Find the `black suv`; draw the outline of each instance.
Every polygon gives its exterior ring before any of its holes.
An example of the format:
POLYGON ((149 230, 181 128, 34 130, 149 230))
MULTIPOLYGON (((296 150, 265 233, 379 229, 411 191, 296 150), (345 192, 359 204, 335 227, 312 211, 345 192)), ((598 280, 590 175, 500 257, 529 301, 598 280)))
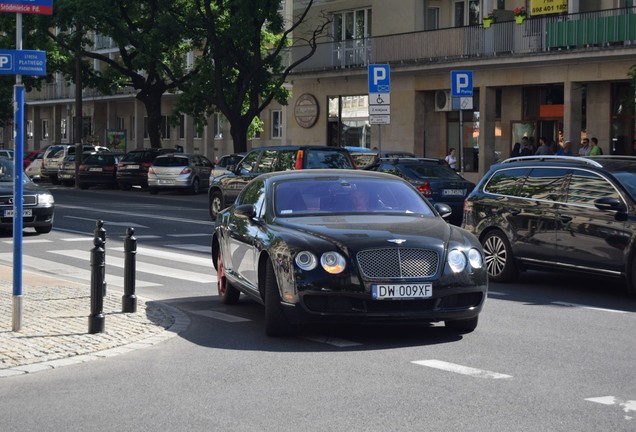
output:
POLYGON ((134 185, 140 186, 144 188, 148 187, 148 170, 155 158, 159 155, 169 153, 173 153, 177 150, 169 148, 149 148, 147 149, 139 149, 130 151, 118 162, 116 175, 118 187, 123 190, 129 190, 134 185))
POLYGON ((418 191, 432 203, 443 203, 449 205, 453 211, 447 220, 458 227, 462 223, 464 200, 469 193, 474 189, 475 184, 465 179, 456 172, 448 167, 444 160, 429 158, 417 158, 403 157, 391 158, 382 158, 363 168, 367 170, 386 172, 399 176, 409 182, 418 189, 418 191))
POLYGON ((209 213, 214 222, 219 212, 233 203, 243 188, 254 178, 261 174, 270 172, 303 169, 320 169, 324 168, 347 169, 354 169, 355 165, 349 152, 345 148, 329 146, 274 146, 252 149, 236 167, 226 167, 232 172, 213 178, 208 192, 209 204, 209 213))
POLYGON ((508 159, 497 165, 493 165, 466 200, 463 227, 478 236, 483 246, 490 280, 498 282, 512 281, 522 270, 531 269, 579 272, 626 280, 630 293, 636 293, 636 157, 623 156, 570 157, 564 156, 528 156, 508 159))

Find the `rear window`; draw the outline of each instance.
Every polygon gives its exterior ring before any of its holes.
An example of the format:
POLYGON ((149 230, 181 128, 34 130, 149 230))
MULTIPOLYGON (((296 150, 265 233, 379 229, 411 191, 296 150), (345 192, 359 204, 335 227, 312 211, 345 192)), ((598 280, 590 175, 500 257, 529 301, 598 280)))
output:
POLYGON ((166 153, 166 151, 156 150, 149 150, 145 151, 133 151, 126 154, 122 159, 123 162, 135 162, 139 163, 146 162, 152 162, 157 156, 161 154, 166 153))
POLYGON ((116 163, 115 156, 113 155, 94 154, 86 157, 83 162, 86 164, 99 165, 113 165, 116 163))
POLYGON ((413 177, 424 180, 427 179, 458 180, 464 180, 461 176, 451 169, 443 165, 423 164, 402 164, 402 169, 411 173, 413 177))
POLYGON ((338 151, 334 151, 314 149, 305 150, 305 169, 312 169, 328 168, 333 169, 354 169, 350 159, 345 151, 340 152, 338 151))
POLYGON ((189 161, 187 157, 173 156, 164 157, 156 158, 153 163, 154 166, 163 167, 181 167, 189 165, 189 161))

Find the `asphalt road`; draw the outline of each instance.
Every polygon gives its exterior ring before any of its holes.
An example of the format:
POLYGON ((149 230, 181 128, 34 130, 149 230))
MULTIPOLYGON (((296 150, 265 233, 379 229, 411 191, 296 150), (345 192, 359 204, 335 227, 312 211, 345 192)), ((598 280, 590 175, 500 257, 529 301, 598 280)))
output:
MULTIPOLYGON (((636 300, 623 294, 620 285, 609 281, 537 272, 526 273, 518 284, 490 284, 490 293, 476 332, 461 337, 446 332, 442 325, 311 327, 295 338, 266 338, 263 328, 263 308, 245 299, 235 306, 222 305, 214 294, 214 271, 192 259, 206 259, 204 248, 209 244, 205 193, 196 197, 165 194, 153 197, 141 191, 53 191, 59 206, 51 242, 39 243, 38 250, 26 252, 60 265, 59 256, 72 261, 76 259, 50 250, 76 250, 82 242, 63 239, 91 236, 97 218, 112 222, 105 227, 114 237, 119 223, 137 223, 140 243, 154 251, 181 251, 191 262, 177 264, 187 274, 209 273, 211 281, 188 281, 184 277, 138 277, 151 284, 142 288, 143 294, 177 307, 190 316, 191 326, 177 337, 150 348, 108 359, 0 380, 0 431, 204 430, 241 431, 585 431, 636 431, 636 342, 636 300)), ((141 260, 159 264, 166 257, 155 254, 141 260)), ((70 275, 80 279, 81 272, 70 275)))

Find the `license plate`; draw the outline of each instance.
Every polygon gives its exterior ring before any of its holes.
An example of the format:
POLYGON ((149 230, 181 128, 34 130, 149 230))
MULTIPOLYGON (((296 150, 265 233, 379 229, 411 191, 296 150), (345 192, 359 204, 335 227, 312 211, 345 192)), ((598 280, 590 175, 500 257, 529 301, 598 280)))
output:
POLYGON ((444 189, 443 191, 443 195, 446 196, 463 196, 465 192, 464 191, 463 189, 444 189))
MULTIPOLYGON (((4 211, 4 217, 13 217, 14 213, 14 211, 13 209, 9 209, 4 211)), ((32 215, 32 209, 23 209, 23 217, 31 217, 32 215)))
POLYGON ((159 184, 166 185, 171 185, 175 184, 175 181, 173 180, 161 180, 160 178, 159 183, 159 184))
POLYGON ((126 165, 122 168, 127 169, 138 169, 141 167, 138 165, 126 165))
POLYGON ((94 168, 90 168, 89 171, 94 172, 101 172, 102 170, 102 168, 101 167, 98 167, 94 168))
POLYGON ((428 298, 432 297, 432 284, 379 284, 375 285, 372 285, 372 297, 377 300, 390 299, 403 299, 414 298, 412 299, 428 298))

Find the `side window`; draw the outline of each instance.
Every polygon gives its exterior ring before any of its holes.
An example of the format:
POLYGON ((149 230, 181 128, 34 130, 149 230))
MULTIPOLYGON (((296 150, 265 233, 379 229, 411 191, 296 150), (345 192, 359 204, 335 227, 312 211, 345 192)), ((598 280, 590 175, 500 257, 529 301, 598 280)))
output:
POLYGON ((295 166, 296 162, 297 150, 283 150, 278 153, 278 158, 275 167, 274 171, 282 171, 293 170, 295 166))
POLYGON ((518 195, 519 185, 520 183, 529 172, 529 168, 515 168, 511 169, 503 169, 498 171, 493 174, 484 187, 484 191, 488 193, 495 194, 513 196, 518 195))
POLYGON ((567 190, 567 204, 579 204, 593 206, 594 200, 604 197, 609 197, 621 199, 619 194, 611 183, 597 174, 592 172, 581 170, 573 170, 570 179, 567 190))
POLYGON ((252 151, 244 158, 240 164, 240 170, 241 174, 245 175, 255 170, 255 165, 257 161, 261 151, 252 151))
POLYGON ((257 167, 255 172, 264 173, 268 173, 274 171, 274 163, 276 159, 277 154, 277 150, 264 150, 257 167))
POLYGON ((403 178, 405 177, 401 170, 395 165, 394 164, 382 163, 379 167, 379 171, 390 173, 394 175, 396 175, 403 178))
POLYGON ((261 217, 264 211, 265 193, 265 185, 263 181, 259 180, 255 180, 247 185, 241 192, 237 198, 236 203, 237 205, 244 204, 251 204, 255 205, 257 212, 257 216, 261 217))
POLYGON ((520 188, 518 195, 522 197, 540 200, 560 201, 562 200, 564 184, 569 170, 561 168, 533 168, 523 184, 520 188))

